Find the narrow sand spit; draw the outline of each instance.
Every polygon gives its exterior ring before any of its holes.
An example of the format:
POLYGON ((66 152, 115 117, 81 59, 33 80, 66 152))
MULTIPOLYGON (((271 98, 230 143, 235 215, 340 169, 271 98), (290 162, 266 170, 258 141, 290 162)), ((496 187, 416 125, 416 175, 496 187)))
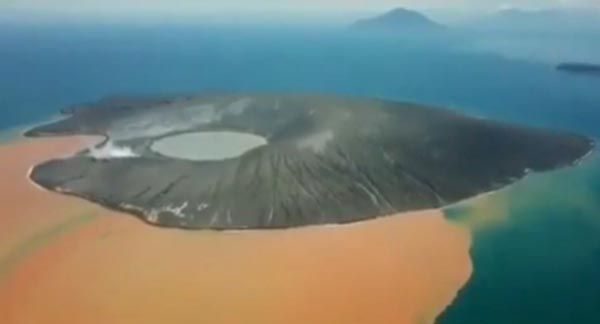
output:
POLYGON ((430 323, 451 301, 470 276, 471 266, 469 255, 470 235, 468 230, 448 222, 440 210, 411 213, 348 226, 332 226, 261 232, 199 232, 159 229, 142 223, 132 217, 105 210, 82 200, 40 190, 29 183, 26 174, 32 164, 72 152, 83 145, 84 139, 72 138, 33 140, 0 147, 0 158, 2 171, 0 217, 0 322, 4 324, 25 323, 316 323, 430 323))

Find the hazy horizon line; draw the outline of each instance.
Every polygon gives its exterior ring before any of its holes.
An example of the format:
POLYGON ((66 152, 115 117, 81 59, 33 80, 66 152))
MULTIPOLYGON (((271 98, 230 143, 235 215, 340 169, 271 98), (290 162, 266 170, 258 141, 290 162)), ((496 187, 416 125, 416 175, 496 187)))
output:
MULTIPOLYGON (((188 22, 192 20, 203 19, 208 23, 236 21, 241 22, 251 22, 262 21, 269 22, 286 21, 290 23, 305 21, 321 21, 329 19, 332 24, 375 16, 397 8, 402 8, 417 11, 439 22, 448 22, 474 19, 507 10, 520 10, 529 12, 552 11, 563 11, 586 12, 592 14, 600 14, 600 4, 591 6, 545 6, 536 8, 529 6, 518 7, 514 6, 494 9, 486 8, 468 8, 432 6, 428 7, 404 6, 399 5, 382 8, 366 8, 362 9, 354 8, 337 10, 309 8, 289 9, 280 8, 248 10, 244 9, 232 10, 226 9, 196 10, 187 12, 176 10, 148 10, 132 11, 128 10, 116 11, 87 11, 41 8, 9 8, 0 12, 0 22, 29 23, 57 22, 64 22, 152 22, 158 20, 168 22, 188 22)), ((4 6, 0 5, 0 10, 4 6)))

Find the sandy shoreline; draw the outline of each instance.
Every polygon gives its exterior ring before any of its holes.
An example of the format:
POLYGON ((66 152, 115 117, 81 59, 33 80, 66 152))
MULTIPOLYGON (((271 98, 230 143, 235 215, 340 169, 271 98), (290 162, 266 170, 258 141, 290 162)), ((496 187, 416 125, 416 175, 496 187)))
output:
POLYGON ((471 274, 469 251, 471 240, 469 230, 448 222, 441 211, 433 210, 410 213, 349 226, 310 227, 284 231, 220 233, 166 230, 149 226, 128 215, 113 212, 79 199, 39 190, 30 184, 26 174, 31 166, 46 160, 74 153, 90 144, 86 136, 27 140, 0 146, 0 153, 5 175, 0 194, 8 201, 0 207, 0 323, 199 323, 430 323, 454 298, 471 274))

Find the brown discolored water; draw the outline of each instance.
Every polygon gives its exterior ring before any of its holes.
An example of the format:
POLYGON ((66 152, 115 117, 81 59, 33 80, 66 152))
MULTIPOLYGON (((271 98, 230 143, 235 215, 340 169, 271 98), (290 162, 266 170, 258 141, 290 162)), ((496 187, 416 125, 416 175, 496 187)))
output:
POLYGON ((32 164, 73 152, 89 143, 89 139, 73 137, 58 139, 28 140, 0 147, 3 175, 0 217, 0 322, 5 323, 341 323, 431 323, 454 298, 471 274, 471 264, 469 256, 470 234, 468 230, 448 222, 440 210, 409 213, 351 225, 315 227, 275 231, 220 232, 170 230, 151 227, 130 216, 109 211, 82 200, 40 190, 27 181, 26 174, 32 164))

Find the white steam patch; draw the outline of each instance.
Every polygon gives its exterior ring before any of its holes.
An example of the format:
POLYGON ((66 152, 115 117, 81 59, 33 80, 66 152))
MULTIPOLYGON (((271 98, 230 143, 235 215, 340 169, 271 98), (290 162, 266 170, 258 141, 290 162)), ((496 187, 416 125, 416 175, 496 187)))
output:
POLYGON ((93 147, 89 149, 88 155, 96 159, 106 159, 125 158, 129 158, 138 157, 139 155, 134 152, 130 147, 124 146, 120 146, 116 145, 111 141, 107 141, 103 146, 99 147, 93 147))
POLYGON ((330 141, 334 139, 334 132, 331 130, 326 130, 317 133, 311 134, 303 138, 298 141, 297 146, 301 149, 311 149, 315 152, 320 153, 324 151, 327 145, 330 141))

